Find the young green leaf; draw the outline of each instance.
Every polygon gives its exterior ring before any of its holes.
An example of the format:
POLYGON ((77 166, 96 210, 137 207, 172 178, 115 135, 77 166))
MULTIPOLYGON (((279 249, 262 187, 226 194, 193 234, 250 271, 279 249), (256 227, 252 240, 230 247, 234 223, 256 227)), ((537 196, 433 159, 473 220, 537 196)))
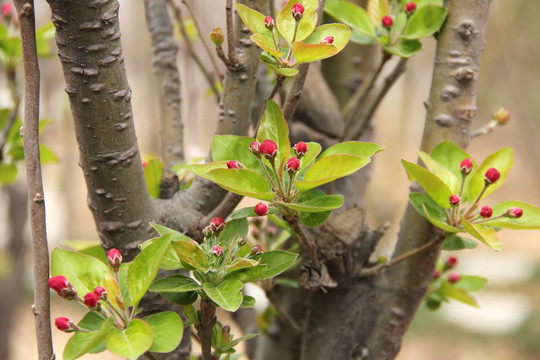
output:
POLYGON ((540 229, 540 208, 524 202, 516 201, 508 201, 495 205, 492 209, 495 216, 505 213, 509 208, 516 207, 523 209, 523 215, 519 218, 514 218, 504 217, 485 222, 484 224, 490 226, 520 230, 521 229, 540 229))
POLYGON ((219 241, 221 242, 230 243, 235 237, 244 238, 247 236, 249 230, 248 221, 244 218, 237 219, 233 219, 227 222, 225 228, 219 234, 219 241))
POLYGON ((267 268, 263 275, 258 279, 261 280, 269 278, 274 277, 285 271, 294 264, 298 255, 293 253, 280 250, 275 250, 262 253, 259 257, 261 265, 267 265, 267 268))
POLYGON ((426 166, 431 172, 445 183, 453 194, 457 194, 459 191, 460 182, 458 179, 461 179, 461 175, 459 178, 454 175, 447 167, 441 164, 432 158, 425 152, 419 151, 418 153, 423 162, 426 166))
POLYGON ((460 281, 453 285, 457 288, 470 292, 476 292, 480 291, 485 287, 487 283, 487 279, 483 277, 478 276, 466 275, 461 275, 460 281))
POLYGON ((324 195, 326 196, 321 196, 302 202, 293 203, 277 202, 275 203, 295 210, 305 212, 322 212, 336 209, 342 206, 343 202, 343 195, 324 195))
POLYGON ((294 30, 296 25, 296 21, 292 15, 292 8, 295 3, 299 3, 304 6, 305 11, 301 20, 299 21, 298 28, 295 40, 297 41, 301 41, 310 35, 313 31, 317 22, 317 16, 316 12, 318 5, 318 0, 289 0, 285 7, 278 14, 276 21, 276 27, 279 32, 289 43, 293 43, 294 30))
POLYGON ((274 41, 272 37, 272 31, 265 27, 265 15, 262 14, 244 5, 234 2, 239 16, 240 16, 244 23, 250 30, 253 34, 250 39, 260 47, 268 52, 272 55, 277 57, 281 56, 279 50, 275 48, 274 41))
POLYGON ((370 157, 384 150, 385 148, 373 143, 369 143, 354 141, 349 141, 340 143, 334 145, 325 150, 319 157, 322 158, 329 155, 338 154, 346 154, 355 156, 366 157, 370 157))
POLYGON ((200 249, 198 245, 190 243, 184 242, 173 242, 171 245, 176 252, 179 259, 183 262, 196 269, 200 271, 204 271, 208 266, 208 260, 204 252, 200 249))
POLYGON ((271 201, 275 196, 274 192, 269 191, 269 186, 267 180, 255 172, 248 169, 216 169, 208 172, 208 178, 223 188, 232 192, 245 196, 267 201, 271 201))
POLYGON ((419 183, 431 198, 441 207, 445 209, 450 207, 449 197, 453 194, 445 183, 435 175, 428 170, 422 167, 402 159, 402 163, 407 173, 410 180, 419 183))
POLYGON ((470 239, 461 237, 456 235, 447 236, 441 245, 441 250, 453 251, 467 249, 473 249, 478 246, 477 242, 470 239))
POLYGON ((137 306, 141 298, 145 294, 156 275, 159 269, 159 265, 163 256, 172 240, 172 235, 168 234, 161 237, 138 254, 130 265, 128 270, 127 277, 128 288, 132 300, 130 305, 137 306))
POLYGON ((243 296, 240 291, 243 286, 242 282, 238 280, 225 280, 217 286, 210 283, 204 283, 203 286, 204 291, 209 298, 225 310, 233 312, 237 310, 240 306, 242 304, 243 296))
POLYGON ((180 274, 176 274, 156 281, 151 284, 149 291, 156 292, 164 293, 187 292, 202 289, 201 285, 191 278, 180 274))
POLYGON ((106 346, 113 354, 133 360, 137 359, 141 355, 149 349, 153 342, 153 332, 151 327, 145 321, 138 319, 133 319, 124 330, 113 327, 109 332, 106 339, 106 346))
POLYGON ((191 172, 207 180, 211 181, 208 176, 208 172, 215 169, 227 169, 227 161, 220 161, 204 164, 183 164, 180 168, 191 172))
POLYGON ((144 320, 152 329, 154 337, 153 336, 154 341, 148 351, 152 352, 165 353, 173 351, 181 341, 183 333, 183 325, 180 316, 174 312, 170 311, 164 311, 145 317, 144 320))
POLYGON ((387 45, 387 42, 384 41, 383 38, 379 38, 379 42, 383 48, 386 52, 403 58, 407 58, 412 56, 418 52, 422 49, 422 43, 417 40, 400 40, 396 45, 392 46, 387 45))
POLYGON ((508 147, 500 150, 490 155, 472 175, 468 188, 468 199, 473 202, 478 196, 484 187, 485 183, 484 177, 486 171, 490 168, 496 168, 500 173, 500 177, 498 181, 488 187, 483 196, 484 198, 498 188, 505 180, 513 163, 513 150, 508 147))
POLYGON ((198 298, 198 294, 195 290, 190 292, 174 293, 160 293, 161 296, 169 301, 182 306, 187 306, 193 304, 198 298))
POLYGON ((466 290, 459 289, 453 285, 445 281, 442 284, 439 291, 440 291, 442 295, 464 303, 471 306, 479 307, 477 302, 475 298, 469 294, 466 290))
POLYGON ((265 176, 264 172, 259 163, 258 158, 249 151, 250 144, 256 140, 250 137, 243 137, 232 135, 217 135, 213 137, 212 144, 212 155, 214 161, 226 161, 233 160, 238 161, 246 168, 256 172, 260 175, 265 176))
MULTIPOLYGON (((123 302, 119 284, 117 282, 114 276, 108 272, 104 272, 103 275, 103 285, 102 285, 105 289, 107 293, 107 297, 109 302, 117 309, 121 309, 125 308, 125 304, 123 302)), ((108 308, 109 306, 107 303, 106 307, 108 308)))
POLYGON ((465 230, 474 237, 498 252, 502 247, 496 235, 496 231, 492 228, 482 224, 472 224, 462 217, 461 218, 462 223, 465 230))
POLYGON ((421 216, 426 217, 423 209, 424 205, 428 214, 433 218, 441 222, 446 222, 447 218, 444 211, 429 195, 422 193, 410 193, 409 197, 411 204, 421 216))
POLYGON ((450 141, 445 141, 436 146, 431 152, 430 155, 434 160, 448 168, 459 180, 461 176, 460 165, 464 159, 469 158, 473 162, 473 166, 472 171, 475 171, 478 167, 476 163, 469 154, 459 147, 450 141))
POLYGON ((257 135, 257 141, 262 142, 268 139, 273 141, 276 143, 278 150, 278 154, 275 160, 276 165, 278 169, 282 169, 287 161, 290 150, 289 135, 289 131, 287 123, 278 105, 272 100, 268 100, 266 103, 266 107, 261 121, 257 135))
POLYGON ((460 229, 450 225, 448 223, 439 221, 432 217, 429 213, 425 205, 423 203, 423 210, 425 218, 431 223, 442 230, 451 233, 456 233, 461 231, 460 229))
POLYGON ((388 0, 369 0, 366 8, 369 16, 373 22, 376 26, 380 26, 382 17, 389 14, 389 7, 388 0))
POLYGON ((225 276, 224 280, 238 280, 244 283, 257 280, 264 275, 267 269, 267 264, 257 265, 252 267, 244 268, 239 269, 231 272, 225 276))
POLYGON ((298 64, 312 62, 328 58, 334 55, 338 52, 334 45, 326 44, 309 44, 302 42, 297 41, 292 44, 293 53, 296 60, 298 64))
POLYGON ((428 4, 429 5, 422 6, 417 9, 410 18, 401 36, 406 39, 418 39, 432 35, 440 29, 446 18, 448 12, 446 8, 439 6, 428 4))
MULTIPOLYGON (((302 223, 307 226, 311 227, 315 227, 323 223, 329 216, 331 212, 329 209, 328 211, 320 212, 312 213, 314 212, 305 212, 299 211, 298 215, 302 223)), ((305 192, 301 193, 298 198, 297 203, 303 203, 311 201, 314 199, 327 196, 325 193, 316 189, 312 189, 305 192)))
POLYGON ((4 162, 0 163, 0 184, 3 185, 9 185, 13 183, 16 179, 18 171, 17 167, 13 164, 2 163, 4 162))
POLYGON ((144 169, 144 176, 146 183, 149 195, 154 198, 159 198, 160 192, 160 186, 163 169, 163 164, 158 160, 153 159, 149 161, 144 169))
MULTIPOLYGON (((308 150, 301 160, 301 166, 297 174, 297 179, 301 180, 308 169, 315 161, 320 152, 322 148, 320 144, 313 142, 307 142, 308 150)), ((292 148, 290 156, 295 156, 292 148)))
POLYGON ((337 0, 328 0, 325 4, 325 12, 337 20, 347 25, 356 30, 370 39, 375 40, 375 27, 367 12, 364 9, 357 5, 347 1, 337 0))
MULTIPOLYGON (((173 241, 183 241, 188 242, 192 240, 192 239, 185 235, 175 230, 158 224, 152 223, 151 222, 151 226, 158 232, 160 236, 165 236, 163 235, 171 234, 173 235, 172 240, 173 241)), ((144 244, 147 242, 143 243, 144 244)))
POLYGON ((297 41, 292 44, 292 51, 297 63, 311 62, 324 59, 334 55, 341 51, 347 44, 350 38, 350 30, 344 24, 326 24, 316 28, 311 35, 302 42, 297 41), (321 44, 321 41, 328 36, 333 36, 334 40, 331 45, 321 44))
POLYGON ((290 68, 278 67, 276 63, 268 61, 268 59, 262 55, 261 54, 260 60, 269 68, 277 73, 286 77, 290 77, 294 76, 298 74, 299 70, 295 68, 290 68))
POLYGON ((256 300, 256 299, 252 297, 247 295, 243 295, 243 300, 241 306, 240 304, 240 308, 250 308, 254 306, 255 306, 256 300))
POLYGON ((90 352, 100 345, 105 339, 114 322, 113 318, 109 318, 105 321, 102 321, 102 325, 95 331, 87 332, 76 332, 69 340, 64 349, 63 355, 63 359, 68 360, 76 359, 90 352))

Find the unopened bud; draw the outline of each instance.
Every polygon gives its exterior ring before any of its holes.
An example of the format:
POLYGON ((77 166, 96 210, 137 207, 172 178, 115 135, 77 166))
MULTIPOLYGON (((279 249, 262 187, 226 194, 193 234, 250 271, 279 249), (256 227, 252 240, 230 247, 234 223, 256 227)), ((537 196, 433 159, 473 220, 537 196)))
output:
POLYGON ((107 260, 109 265, 116 271, 120 266, 122 262, 122 256, 119 250, 117 249, 113 248, 108 251, 107 256, 107 260))
POLYGON ((99 286, 94 289, 93 293, 98 296, 99 299, 106 300, 107 298, 107 293, 105 288, 100 286, 99 286))
POLYGON ((502 108, 492 114, 492 119, 497 122, 497 125, 506 125, 510 119, 510 114, 506 109, 502 108))
POLYGON ((292 7, 292 15, 295 20, 299 21, 303 16, 305 10, 303 5, 299 4, 300 3, 295 3, 292 7))
POLYGON ((212 32, 209 35, 210 39, 212 42, 216 47, 220 47, 223 43, 224 41, 224 37, 220 28, 218 27, 219 28, 214 28, 212 32))
POLYGON ((448 269, 454 268, 457 264, 458 260, 457 257, 453 256, 451 256, 446 260, 445 264, 445 268, 448 269))
POLYGON ((486 185, 490 185, 496 182, 500 179, 500 172, 495 168, 489 168, 486 172, 484 178, 486 185))
POLYGON ((261 246, 257 244, 256 244, 252 247, 251 252, 251 254, 254 255, 258 255, 262 254, 263 250, 261 246))
POLYGON ((467 175, 471 172, 473 167, 473 163, 471 159, 467 158, 463 160, 460 165, 460 170, 463 175, 467 175))
POLYGON ((452 206, 456 206, 460 204, 461 204, 461 199, 459 195, 455 194, 454 194, 449 197, 449 202, 452 206))
POLYGON ((517 219, 518 218, 522 217, 523 213, 523 211, 521 208, 517 207, 513 207, 511 208, 504 214, 508 217, 517 219))
POLYGON ((405 5, 405 11, 408 15, 412 13, 416 10, 416 3, 412 1, 405 5))
POLYGON ((278 152, 276 143, 271 140, 268 140, 268 139, 263 141, 260 145, 259 149, 261 154, 266 158, 270 160, 272 160, 276 157, 278 152))
POLYGON ((240 247, 245 245, 247 242, 247 238, 242 238, 238 240, 238 246, 240 246, 240 247))
POLYGON ((210 224, 211 230, 215 232, 219 232, 223 230, 225 226, 225 222, 224 221, 221 217, 215 217, 211 220, 210 224))
POLYGON ((334 40, 334 37, 332 36, 328 36, 324 37, 321 41, 321 44, 326 44, 330 45, 333 44, 334 40))
POLYGON ((260 155, 260 145, 257 141, 253 141, 250 145, 249 148, 250 152, 257 156, 258 158, 260 155))
POLYGON ((294 147, 294 151, 296 155, 299 159, 301 158, 307 153, 308 149, 308 145, 304 142, 300 141, 294 147))
POLYGON ((101 305, 99 297, 94 293, 87 293, 84 297, 84 303, 88 308, 93 309, 98 309, 100 306, 101 305))
POLYGON ((441 275, 441 272, 439 270, 435 270, 433 276, 434 279, 439 279, 441 275))
POLYGON ((448 278, 448 281, 453 284, 454 284, 460 281, 461 280, 461 276, 457 273, 451 273, 448 278))
POLYGON ((55 325, 60 331, 67 332, 67 333, 72 332, 78 330, 78 328, 69 318, 65 317, 60 317, 55 319, 55 325))
POLYGON ((491 207, 486 205, 484 206, 482 206, 479 213, 482 218, 489 218, 493 215, 493 211, 491 207))
POLYGON ((274 20, 271 16, 267 16, 264 21, 265 25, 267 29, 271 30, 273 29, 275 25, 275 21, 274 20))
POLYGON ((383 16, 381 22, 382 22, 382 26, 387 29, 391 28, 393 24, 393 20, 392 17, 388 16, 383 16))
POLYGON ((287 162, 285 168, 287 172, 291 175, 295 173, 299 170, 300 166, 300 162, 298 158, 294 157, 291 157, 287 162))
POLYGON ((223 248, 221 246, 217 245, 212 248, 212 253, 217 257, 219 257, 223 255, 223 248))
POLYGON ((77 294, 76 290, 73 287, 65 277, 61 275, 57 275, 48 279, 48 284, 50 288, 56 291, 59 296, 67 300, 71 300, 75 298, 77 294))
POLYGON ((239 161, 231 160, 232 161, 228 161, 227 164, 228 169, 242 169, 243 167, 241 163, 239 161))
POLYGON ((267 214, 268 212, 268 205, 264 203, 258 203, 254 208, 254 212, 259 216, 263 216, 267 214))

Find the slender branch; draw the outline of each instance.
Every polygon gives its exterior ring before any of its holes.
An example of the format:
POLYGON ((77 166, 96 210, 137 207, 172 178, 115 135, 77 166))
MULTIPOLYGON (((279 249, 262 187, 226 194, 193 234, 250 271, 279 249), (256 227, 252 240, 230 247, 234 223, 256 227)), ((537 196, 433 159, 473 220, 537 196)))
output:
POLYGON ((473 139, 477 137, 487 135, 493 132, 497 126, 497 122, 493 121, 490 122, 490 123, 485 126, 480 128, 476 130, 471 133, 471 139, 473 139))
POLYGON ((284 218, 293 228, 297 234, 301 244, 308 253, 310 257, 312 264, 316 269, 320 269, 321 267, 318 257, 316 244, 309 240, 307 236, 300 225, 298 216, 295 216, 291 218, 284 218))
POLYGON ((41 170, 39 146, 39 104, 40 74, 38 62, 36 42, 34 5, 33 0, 16 0, 15 4, 19 16, 24 75, 24 126, 23 143, 26 162, 26 166, 29 200, 32 241, 34 275, 34 310, 38 348, 38 356, 40 360, 50 359, 54 358, 52 343, 50 316, 50 305, 49 290, 47 280, 49 276, 49 259, 46 229, 44 196, 41 170))
POLYGON ((174 38, 173 28, 169 18, 167 6, 167 0, 144 0, 147 26, 150 33, 152 45, 153 68, 159 89, 158 96, 160 109, 162 151, 163 160, 167 166, 171 166, 184 160, 183 122, 181 115, 181 81, 177 61, 178 46, 174 38))
POLYGON ((209 300, 201 300, 200 308, 201 314, 201 323, 199 324, 198 335, 201 342, 202 356, 202 360, 212 360, 212 343, 213 329, 216 322, 216 318, 215 313, 216 309, 209 300))
POLYGON ((238 64, 238 60, 236 54, 235 39, 233 27, 233 0, 226 0, 226 19, 228 51, 228 59, 231 65, 235 68, 238 64))
MULTIPOLYGON (((181 7, 177 3, 172 0, 169 0, 176 20, 179 26, 182 37, 184 41, 185 46, 191 58, 192 58, 204 77, 213 92, 217 102, 219 103, 220 99, 220 93, 216 86, 214 77, 207 71, 200 58, 197 52, 194 50, 193 45, 187 33, 182 17, 181 7)), ((220 74, 216 73, 216 78, 217 76, 219 82, 219 75, 220 74)))

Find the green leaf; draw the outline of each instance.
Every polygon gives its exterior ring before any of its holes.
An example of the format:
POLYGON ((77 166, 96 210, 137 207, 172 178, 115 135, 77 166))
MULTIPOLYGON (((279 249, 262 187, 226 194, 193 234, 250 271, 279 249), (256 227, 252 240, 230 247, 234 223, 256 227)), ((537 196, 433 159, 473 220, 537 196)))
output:
POLYGON ((145 321, 138 319, 133 319, 126 328, 127 329, 122 330, 113 327, 109 332, 106 339, 106 346, 113 354, 133 360, 137 359, 141 355, 149 349, 153 342, 153 332, 151 327, 145 321))
POLYGON ((453 194, 445 183, 435 175, 428 170, 420 166, 402 159, 402 163, 407 173, 410 180, 419 183, 431 198, 443 209, 450 208, 449 197, 453 194))
MULTIPOLYGON (((282 54, 280 51, 275 48, 275 45, 271 35, 256 33, 256 34, 251 35, 250 40, 262 49, 271 55, 277 58, 281 56, 282 54)), ((272 33, 268 30, 267 29, 268 34, 272 33)))
POLYGON ((389 15, 389 7, 388 0, 368 0, 367 7, 366 7, 368 15, 376 26, 380 26, 381 22, 383 16, 389 15))
MULTIPOLYGON (((175 270, 183 267, 180 260, 170 244, 166 249, 164 254, 161 259, 159 266, 160 269, 169 270, 175 270)), ((148 246, 152 244, 161 238, 154 238, 156 239, 151 239, 144 242, 139 246, 142 251, 148 246)), ((172 234, 173 238, 174 240, 174 236, 172 234)))
POLYGON ((220 242, 230 243, 235 237, 244 238, 247 236, 249 229, 247 220, 244 217, 239 219, 234 219, 227 222, 225 227, 219 234, 219 238, 220 242))
POLYGON ((112 274, 110 268, 102 262, 96 258, 75 252, 63 250, 58 248, 53 251, 51 259, 51 276, 63 275, 74 287, 79 295, 83 296, 88 293, 93 291, 95 287, 103 285, 103 272, 112 274))
POLYGON ((251 259, 241 258, 239 258, 235 260, 227 267, 227 271, 230 272, 239 269, 246 268, 250 268, 255 266, 259 264, 259 262, 251 259))
POLYGON ((490 155, 474 173, 470 174, 471 178, 468 189, 468 199, 474 201, 478 196, 484 187, 485 183, 484 178, 485 172, 490 168, 496 168, 500 173, 500 178, 496 183, 489 185, 483 196, 484 198, 495 190, 504 182, 513 163, 513 150, 508 147, 500 150, 490 155))
POLYGON ((293 253, 280 250, 275 250, 262 253, 258 258, 261 265, 268 265, 266 270, 259 280, 261 280, 274 277, 285 271, 295 263, 298 254, 293 253))
POLYGON ((144 321, 152 328, 154 341, 148 351, 152 352, 165 353, 173 351, 179 344, 182 338, 183 332, 183 325, 180 316, 174 312, 170 311, 164 311, 145 317, 144 321))
MULTIPOLYGON (((183 241, 188 242, 192 240, 192 239, 185 235, 173 229, 154 223, 150 223, 153 228, 158 232, 160 236, 165 236, 163 235, 171 234, 173 235, 172 240, 173 241, 183 241)), ((143 245, 147 243, 146 241, 143 245)))
POLYGON ((325 59, 337 54, 337 50, 334 45, 326 44, 308 44, 301 42, 297 41, 292 44, 293 53, 296 60, 298 64, 305 63, 313 62, 319 60, 325 59))
POLYGON ((279 74, 287 77, 291 77, 297 75, 299 71, 298 69, 292 68, 278 67, 277 64, 270 62, 265 58, 261 55, 260 59, 264 64, 272 70, 279 74))
POLYGON ((383 43, 380 38, 379 41, 384 50, 389 53, 403 58, 407 58, 412 56, 418 52, 422 49, 422 43, 417 40, 402 40, 398 42, 395 46, 389 46, 383 43))
POLYGON ((208 172, 215 169, 227 169, 227 161, 220 161, 204 164, 184 164, 180 166, 180 169, 184 169, 193 173, 207 180, 211 181, 208 176, 208 172))
POLYGON ((371 39, 376 39, 375 34, 375 27, 368 14, 364 9, 359 6, 347 1, 337 0, 328 0, 325 4, 325 12, 337 20, 351 27, 367 37, 371 39))
POLYGON ((523 215, 519 218, 514 218, 504 217, 496 219, 492 221, 485 222, 484 224, 489 226, 514 229, 518 230, 523 229, 540 229, 540 208, 524 202, 516 201, 508 201, 495 205, 492 209, 495 216, 505 213, 509 209, 513 207, 520 207, 523 211, 523 215))
MULTIPOLYGON (((419 151, 418 153, 423 162, 426 166, 431 172, 445 183, 453 194, 457 194, 459 191, 459 187, 461 182, 445 165, 441 164, 432 158, 425 152, 419 151)), ((461 176, 458 178, 461 179, 461 176)))
POLYGON ((258 158, 249 151, 250 144, 256 140, 250 137, 243 137, 232 135, 217 135, 213 137, 212 144, 212 155, 214 161, 226 161, 235 160, 240 162, 243 166, 264 176, 264 173, 259 162, 258 158))
POLYGON ((42 164, 53 164, 58 163, 59 159, 58 157, 52 149, 45 145, 41 144, 39 145, 40 153, 40 160, 42 164))
POLYGON ((277 202, 275 203, 298 211, 309 212, 322 212, 336 209, 342 206, 343 202, 343 195, 324 195, 326 196, 321 196, 302 202, 295 203, 277 202))
POLYGON ((256 299, 252 297, 247 295, 243 295, 243 300, 241 306, 240 304, 240 308, 250 308, 254 306, 255 306, 256 300, 256 299))
POLYGON ((264 265, 259 265, 251 267, 246 268, 242 268, 231 272, 225 276, 224 280, 238 280, 244 283, 253 281, 258 280, 264 275, 267 269, 267 264, 262 264, 264 265))
POLYGON ((11 164, 4 163, 0 163, 0 184, 3 185, 9 185, 13 183, 16 179, 17 175, 17 168, 15 165, 11 164))
POLYGON ((199 321, 197 310, 191 305, 189 305, 184 307, 184 314, 187 320, 191 321, 192 323, 197 324, 199 321))
POLYGON ((149 289, 150 291, 163 293, 167 292, 171 293, 182 292, 187 292, 202 289, 201 285, 191 278, 180 274, 176 274, 156 281, 152 283, 149 289))
POLYGON ((439 228, 444 231, 451 233, 456 233, 461 231, 460 229, 450 225, 449 224, 445 222, 439 221, 431 216, 428 211, 424 204, 423 205, 423 211, 426 219, 435 226, 439 228))
POLYGON ((64 348, 63 359, 68 360, 76 359, 90 352, 101 344, 106 337, 114 322, 113 318, 109 318, 105 321, 102 321, 102 325, 96 331, 86 332, 76 332, 69 340, 64 348))
POLYGON ((309 168, 304 176, 302 181, 296 181, 295 184, 298 190, 302 192, 316 187, 342 177, 347 176, 355 172, 371 162, 370 158, 355 156, 344 154, 333 154, 321 158, 317 161, 309 168))
POLYGON ((292 43, 296 21, 292 15, 292 7, 295 3, 299 3, 303 5, 305 9, 303 16, 298 25, 298 29, 296 37, 296 41, 301 41, 310 35, 313 31, 317 22, 317 16, 316 11, 318 4, 318 0, 289 0, 285 7, 278 14, 276 21, 276 27, 280 34, 290 43, 292 43))
POLYGON ((300 63, 311 62, 324 59, 339 53, 346 45, 349 41, 351 32, 344 24, 326 24, 316 28, 312 34, 302 42, 297 41, 292 44, 292 48, 293 54, 298 64, 300 63), (326 36, 334 36, 334 42, 330 45, 320 43, 326 36))
POLYGON ((467 291, 460 289, 449 283, 445 281, 442 284, 439 291, 440 291, 442 295, 446 296, 453 299, 475 307, 479 307, 477 302, 475 298, 470 295, 467 291))
POLYGON ((55 33, 55 29, 53 24, 54 23, 50 22, 39 28, 36 32, 36 36, 37 56, 42 57, 51 56, 49 42, 49 40, 53 38, 55 33))
POLYGON ((262 200, 269 201, 273 199, 275 195, 274 193, 270 191, 267 180, 255 172, 248 169, 216 169, 208 172, 208 178, 223 188, 237 194, 262 200))
POLYGON ((171 245, 176 252, 179 259, 189 265, 198 270, 203 271, 207 268, 208 264, 208 260, 204 252, 200 249, 198 245, 186 242, 173 242, 171 245))
POLYGON ((168 234, 161 237, 145 248, 137 255, 129 267, 127 275, 127 279, 128 289, 132 300, 131 305, 136 307, 142 297, 146 292, 157 274, 161 260, 172 240, 172 235, 168 234))
POLYGON ((147 188, 150 196, 154 198, 159 198, 160 192, 160 186, 163 169, 163 164, 158 160, 153 159, 149 161, 144 169, 144 176, 146 183, 147 188))
POLYGON ((276 143, 278 150, 278 154, 275 159, 276 167, 280 172, 288 159, 290 150, 289 135, 289 131, 287 123, 278 105, 272 100, 268 100, 266 103, 266 107, 263 115, 261 121, 257 135, 257 141, 262 142, 268 138, 276 143))
POLYGON ((238 15, 240 16, 244 23, 254 35, 251 36, 251 40, 260 47, 274 56, 279 57, 280 53, 278 49, 276 49, 272 36, 272 31, 266 28, 264 20, 266 16, 244 5, 237 3, 235 3, 238 15))
POLYGON ((481 224, 472 224, 462 217, 461 218, 462 223, 465 230, 474 237, 498 252, 502 247, 496 235, 496 231, 492 228, 481 224))
MULTIPOLYGON (((331 211, 327 211, 314 213, 312 212, 305 212, 299 211, 298 215, 302 223, 308 226, 313 227, 317 226, 323 223, 330 215, 331 211)), ((297 201, 299 203, 303 203, 308 202, 314 199, 327 196, 325 193, 316 189, 312 189, 305 192, 301 193, 297 201)))
MULTIPOLYGON (((241 219, 249 217, 260 217, 254 211, 254 207, 247 207, 238 210, 232 213, 230 216, 231 219, 241 219)), ((268 214, 274 214, 278 212, 277 208, 273 207, 269 207, 268 210, 268 214)))
POLYGON ((346 154, 355 156, 366 157, 370 157, 384 150, 385 148, 373 143, 367 143, 355 141, 349 141, 336 144, 330 147, 323 152, 319 157, 322 158, 329 155, 340 154, 346 154))
POLYGON ((428 4, 417 9, 410 18, 401 36, 406 39, 418 39, 432 35, 440 29, 446 18, 448 12, 446 8, 439 6, 428 4))
POLYGON ((204 283, 203 286, 204 291, 209 298, 225 310, 233 312, 237 310, 242 303, 243 297, 240 291, 243 286, 242 282, 238 280, 225 280, 217 286, 210 283, 204 283))
MULTIPOLYGON (((304 156, 300 159, 301 165, 297 174, 297 179, 299 180, 303 179, 304 174, 308 169, 315 161, 322 149, 320 144, 313 142, 307 142, 308 150, 304 156)), ((290 156, 295 156, 292 150, 290 156)))
POLYGON ((425 206, 428 214, 433 218, 441 222, 446 222, 447 220, 444 210, 430 197, 426 194, 422 193, 410 193, 409 197, 411 204, 416 210, 422 216, 427 218, 424 212, 423 207, 425 206))
POLYGON ((183 306, 187 306, 192 304, 196 301, 198 297, 198 293, 195 291, 191 291, 193 292, 171 293, 160 293, 161 296, 170 301, 176 304, 183 306))
MULTIPOLYGON (((113 275, 107 272, 103 273, 103 285, 102 285, 105 289, 107 293, 108 300, 115 308, 125 310, 125 304, 123 301, 122 294, 120 288, 120 286, 113 275)), ((104 305, 109 308, 108 304, 104 305)))
POLYGON ((455 235, 451 235, 446 237, 441 246, 441 250, 453 251, 467 249, 474 249, 479 245, 475 241, 455 235))
POLYGON ((483 277, 478 276, 466 275, 462 275, 459 282, 453 285, 457 288, 470 292, 476 292, 481 291, 485 287, 487 283, 487 279, 483 277))
POLYGON ((118 282, 121 290, 122 300, 125 304, 130 304, 132 300, 131 299, 128 288, 128 275, 129 265, 132 263, 123 263, 120 267, 118 273, 118 282))
POLYGON ((376 43, 376 40, 373 38, 368 36, 353 28, 351 31, 351 36, 350 41, 353 43, 363 45, 368 45, 376 43))

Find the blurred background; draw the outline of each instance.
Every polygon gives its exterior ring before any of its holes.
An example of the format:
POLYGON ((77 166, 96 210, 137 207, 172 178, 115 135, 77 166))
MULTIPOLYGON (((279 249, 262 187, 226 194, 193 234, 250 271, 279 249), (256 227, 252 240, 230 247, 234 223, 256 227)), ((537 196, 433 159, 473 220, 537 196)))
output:
MULTIPOLYGON (((422 306, 405 340, 399 359, 477 360, 540 359, 540 231, 505 231, 499 234, 503 244, 502 252, 497 253, 482 245, 475 249, 443 256, 455 255, 459 258, 458 273, 488 277, 488 285, 477 297, 480 309, 454 302, 446 303, 435 313, 422 306)), ((479 162, 496 150, 510 145, 514 150, 515 164, 504 185, 488 199, 488 206, 507 200, 521 200, 540 206, 540 116, 540 71, 537 64, 540 57, 540 2, 523 0, 492 0, 488 24, 487 39, 480 73, 478 95, 478 113, 472 125, 473 130, 488 123, 493 112, 503 106, 513 114, 510 123, 491 134, 474 140, 467 151, 479 162)), ((379 250, 381 255, 390 255, 407 201, 409 183, 399 161, 402 157, 414 162, 420 142, 425 114, 423 103, 429 94, 435 42, 424 40, 424 50, 410 60, 407 71, 386 97, 376 114, 376 142, 387 148, 375 158, 373 175, 368 192, 369 224, 374 227, 389 223, 391 228, 379 250)), ((98 241, 95 227, 86 203, 86 191, 82 171, 77 167, 78 153, 60 64, 56 56, 41 60, 42 87, 41 117, 53 121, 43 132, 42 142, 54 150, 60 160, 43 168, 50 250, 69 240, 98 241)), ((2 297, 14 294, 13 321, 9 324, 0 316, 1 328, 10 334, 8 359, 36 359, 32 311, 32 281, 29 231, 27 223, 22 234, 25 255, 23 262, 15 263, 8 256, 10 235, 15 227, 11 196, 25 189, 23 167, 21 163, 18 182, 0 190, 0 280, 2 297), (7 280, 15 269, 20 281, 13 289, 7 280)), ((132 103, 142 157, 159 156, 157 99, 151 68, 151 54, 142 1, 121 0, 121 26, 125 61, 133 94, 132 103)), ((208 95, 208 86, 182 46, 179 59, 182 74, 183 112, 189 157, 206 155, 218 111, 214 98, 208 95)), ((224 26, 223 15, 215 5, 215 0, 198 0, 195 4, 201 23, 204 40, 213 27, 224 26)), ((83 316, 83 309, 52 296, 52 317, 65 316, 78 320, 83 316)), ((0 76, 0 108, 10 107, 12 101, 3 72, 0 76)), ((44 0, 36 1, 38 27, 50 21, 50 12, 44 0)), ((53 329, 55 350, 60 355, 69 335, 53 329)), ((97 359, 116 359, 113 355, 93 355, 97 359)), ((200 40, 195 40, 195 49, 202 50, 200 40)))

